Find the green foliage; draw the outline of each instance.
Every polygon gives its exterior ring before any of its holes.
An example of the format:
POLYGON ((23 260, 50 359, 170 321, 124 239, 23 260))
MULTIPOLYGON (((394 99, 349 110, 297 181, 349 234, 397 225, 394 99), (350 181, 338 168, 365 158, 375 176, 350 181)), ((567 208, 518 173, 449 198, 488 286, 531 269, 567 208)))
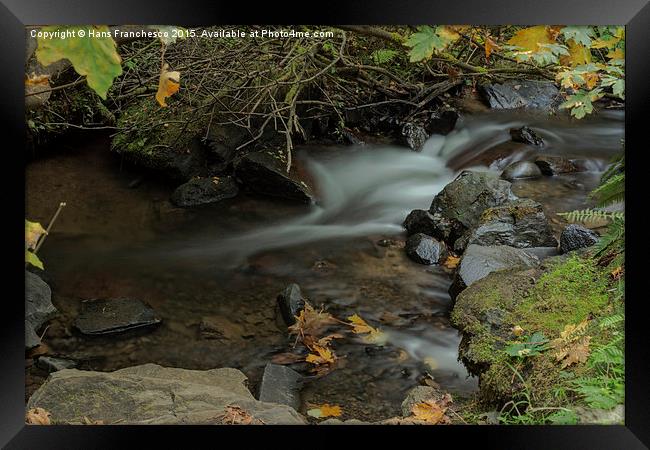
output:
POLYGON ((435 51, 441 52, 455 39, 445 32, 445 27, 441 26, 436 26, 433 28, 427 25, 417 27, 418 31, 410 35, 405 44, 411 48, 409 54, 411 62, 418 62, 431 58, 435 51))
POLYGON ((397 51, 389 49, 380 49, 374 51, 371 55, 373 62, 377 64, 384 64, 390 62, 397 55, 397 51))
POLYGON ((606 179, 590 194, 592 197, 596 198, 598 202, 598 206, 607 206, 611 204, 623 201, 625 193, 625 173, 619 173, 613 175, 606 179))
POLYGON ((526 340, 523 342, 516 342, 509 345, 504 350, 509 356, 523 358, 535 356, 550 348, 548 339, 540 332, 536 332, 526 340))
POLYGON ((625 247, 625 222, 624 218, 615 218, 609 225, 606 233, 602 236, 594 247, 595 252, 594 256, 598 256, 604 254, 623 254, 625 247))
POLYGON ((596 222, 602 220, 612 220, 625 217, 623 212, 610 212, 601 210, 589 209, 585 209, 581 210, 576 210, 557 214, 560 216, 565 217, 567 221, 576 223, 580 222, 584 223, 591 222, 596 222))
POLYGON ((595 32, 594 27, 588 26, 568 26, 561 29, 560 31, 566 40, 573 39, 577 43, 587 47, 591 47, 592 38, 595 37, 595 32))
POLYGON ((40 223, 25 220, 25 263, 30 264, 42 270, 44 269, 43 263, 34 252, 37 246, 39 241, 47 232, 41 225, 40 223))
POLYGON ((112 86, 114 78, 122 74, 121 59, 117 52, 115 43, 107 26, 84 26, 80 27, 56 26, 51 26, 40 29, 44 32, 60 33, 73 32, 73 37, 62 38, 47 38, 39 37, 36 52, 36 56, 39 62, 45 66, 49 65, 61 59, 68 59, 72 64, 76 72, 86 77, 87 84, 105 101, 108 90, 112 86), (108 33, 108 35, 88 36, 89 28, 99 33, 108 33), (80 30, 86 34, 82 37, 78 37, 80 30))

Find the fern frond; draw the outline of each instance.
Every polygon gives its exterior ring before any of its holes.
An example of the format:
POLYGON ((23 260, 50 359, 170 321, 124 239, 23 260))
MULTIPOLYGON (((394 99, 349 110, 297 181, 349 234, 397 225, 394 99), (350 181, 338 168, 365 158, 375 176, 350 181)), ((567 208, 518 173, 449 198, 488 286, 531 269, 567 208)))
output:
POLYGON ((625 319, 623 315, 621 314, 614 314, 614 315, 603 318, 599 321, 599 327, 602 329, 606 329, 611 328, 616 325, 624 321, 625 319))
POLYGON ((624 212, 613 212, 591 209, 584 209, 582 210, 576 210, 557 214, 560 216, 565 217, 568 222, 595 222, 599 220, 609 220, 624 219, 624 212))
POLYGON ((602 254, 606 250, 610 250, 615 249, 619 252, 624 250, 624 245, 625 223, 624 218, 615 218, 608 227, 607 231, 594 246, 595 256, 602 254))
POLYGON ((596 199, 598 203, 598 206, 603 206, 624 200, 625 188, 625 173, 618 173, 608 178, 599 186, 591 192, 590 196, 596 199))

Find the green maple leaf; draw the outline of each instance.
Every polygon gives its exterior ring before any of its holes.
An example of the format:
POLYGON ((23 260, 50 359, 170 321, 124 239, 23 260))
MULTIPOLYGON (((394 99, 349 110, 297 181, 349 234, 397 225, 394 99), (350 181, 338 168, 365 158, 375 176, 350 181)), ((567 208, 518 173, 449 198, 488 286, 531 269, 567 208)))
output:
POLYGON ((410 62, 419 62, 430 58, 433 54, 434 50, 441 50, 445 48, 447 44, 447 42, 437 34, 435 30, 429 26, 418 26, 418 32, 414 33, 406 40, 406 45, 412 48, 409 52, 410 62))
POLYGON ((560 31, 564 36, 566 40, 573 39, 577 43, 581 44, 588 48, 591 46, 591 39, 594 35, 593 29, 589 26, 568 26, 561 29, 560 31))
POLYGON ((70 30, 75 32, 75 36, 62 39, 37 37, 38 46, 36 50, 36 58, 42 65, 47 66, 62 59, 68 59, 72 64, 76 72, 86 77, 87 83, 102 99, 106 99, 107 92, 112 85, 114 79, 122 73, 121 59, 116 49, 116 44, 112 37, 108 36, 102 37, 89 37, 87 31, 91 29, 101 33, 110 31, 107 26, 84 26, 78 27, 51 26, 43 27, 42 31, 56 32, 70 30), (86 33, 84 37, 79 37, 80 30, 86 33))

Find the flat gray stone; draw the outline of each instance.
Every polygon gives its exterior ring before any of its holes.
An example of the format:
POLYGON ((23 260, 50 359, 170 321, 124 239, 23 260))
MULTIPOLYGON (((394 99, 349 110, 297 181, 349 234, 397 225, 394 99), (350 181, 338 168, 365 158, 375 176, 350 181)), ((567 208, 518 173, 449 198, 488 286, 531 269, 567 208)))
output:
POLYGON ((60 370, 76 368, 77 366, 77 362, 73 360, 46 356, 42 356, 37 359, 36 365, 40 368, 49 372, 55 372, 60 370))
POLYGON ((29 349, 39 345, 41 342, 38 332, 42 325, 56 314, 57 310, 51 302, 51 289, 40 277, 28 271, 25 271, 25 348, 29 349))
POLYGON ((285 366, 268 363, 265 368, 260 389, 259 400, 262 401, 287 405, 297 410, 300 408, 300 389, 302 385, 302 376, 297 372, 285 366))
POLYGON ((230 368, 213 369, 204 371, 162 367, 154 364, 147 364, 109 372, 82 371, 74 369, 66 369, 53 373, 29 400, 27 408, 41 407, 50 412, 54 424, 79 424, 86 418, 106 424, 220 424, 229 406, 236 406, 255 419, 254 423, 275 424, 303 424, 307 421, 289 406, 256 401, 246 387, 246 377, 241 371, 230 368))
POLYGON ((81 302, 81 311, 74 325, 84 334, 95 335, 117 333, 132 329, 155 325, 161 322, 152 309, 141 301, 136 299, 121 298, 117 299, 94 299, 81 302))

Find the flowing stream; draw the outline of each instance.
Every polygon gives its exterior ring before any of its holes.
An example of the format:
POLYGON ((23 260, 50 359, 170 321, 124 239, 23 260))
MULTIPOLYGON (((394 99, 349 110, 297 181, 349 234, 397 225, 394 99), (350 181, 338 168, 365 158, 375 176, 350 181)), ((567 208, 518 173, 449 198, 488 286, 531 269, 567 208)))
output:
POLYGON ((289 351, 293 342, 276 318, 275 299, 288 283, 297 282, 312 305, 324 308, 342 320, 355 312, 385 332, 389 340, 384 347, 367 344, 352 335, 337 341, 338 368, 326 376, 309 381, 303 391, 303 409, 314 403, 341 404, 345 417, 376 420, 396 415, 407 391, 427 377, 455 395, 469 395, 478 386, 456 359, 460 335, 449 325, 449 276, 441 267, 416 265, 404 256, 402 221, 412 208, 428 209, 433 197, 464 168, 499 171, 512 161, 534 158, 535 154, 555 154, 583 160, 587 172, 514 182, 514 193, 540 201, 558 232, 562 226, 555 213, 590 206, 587 193, 595 187, 610 158, 619 150, 623 132, 623 113, 609 111, 581 121, 507 113, 466 116, 448 136, 432 136, 420 154, 397 146, 309 147, 297 152, 317 187, 319 202, 309 207, 244 195, 211 207, 190 211, 173 208, 166 202, 172 188, 148 178, 137 188, 128 187, 137 174, 108 154, 108 137, 62 145, 58 152, 30 163, 27 168, 27 218, 47 223, 60 200, 68 204, 41 251, 57 307, 63 314, 46 330, 45 339, 54 354, 78 359, 84 369, 109 370, 148 362, 194 369, 233 366, 247 373, 254 394, 264 366, 275 354, 289 351), (81 300, 100 297, 134 297, 148 302, 164 321, 157 329, 118 336, 89 338, 79 335, 72 327, 81 300), (509 128, 528 125, 545 139, 545 147, 536 148, 510 142, 509 128), (233 330, 226 340, 205 339, 200 333, 200 321, 216 317, 233 330))

